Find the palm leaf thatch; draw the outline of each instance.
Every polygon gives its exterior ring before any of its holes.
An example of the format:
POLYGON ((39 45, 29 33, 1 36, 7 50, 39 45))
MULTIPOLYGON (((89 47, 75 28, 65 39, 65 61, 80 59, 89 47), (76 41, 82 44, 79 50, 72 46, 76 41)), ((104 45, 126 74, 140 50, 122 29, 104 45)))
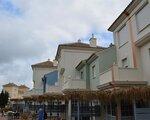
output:
POLYGON ((142 99, 145 100, 149 100, 150 98, 150 86, 147 86, 143 87, 134 87, 118 88, 105 91, 94 90, 80 89, 68 89, 63 91, 63 93, 46 93, 42 95, 33 95, 29 97, 25 97, 24 100, 32 101, 36 101, 40 102, 56 100, 67 100, 71 99, 86 100, 99 100, 103 102, 110 102, 112 100, 123 100, 121 99, 131 100, 135 99, 136 100, 142 99))

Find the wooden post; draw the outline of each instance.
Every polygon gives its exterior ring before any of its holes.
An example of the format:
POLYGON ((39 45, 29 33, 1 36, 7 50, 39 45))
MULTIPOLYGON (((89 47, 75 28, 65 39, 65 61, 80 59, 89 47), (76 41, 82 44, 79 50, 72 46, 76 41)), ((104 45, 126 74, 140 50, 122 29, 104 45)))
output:
POLYGON ((117 103, 117 107, 116 120, 121 120, 121 101, 118 100, 117 103))
POLYGON ((71 100, 69 100, 68 103, 68 120, 71 120, 71 100))

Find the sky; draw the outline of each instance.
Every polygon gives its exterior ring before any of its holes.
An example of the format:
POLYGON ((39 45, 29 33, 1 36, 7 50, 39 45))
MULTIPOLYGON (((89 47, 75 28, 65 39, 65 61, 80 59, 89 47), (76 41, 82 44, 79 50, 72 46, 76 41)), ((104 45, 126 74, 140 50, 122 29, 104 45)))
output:
POLYGON ((111 43, 113 43, 113 38, 112 33, 107 30, 108 28, 119 15, 132 0, 0 0, 0 89, 2 89, 2 85, 7 84, 5 83, 13 82, 19 85, 24 84, 31 88, 33 87, 32 78, 32 72, 31 65, 48 59, 53 60, 56 54, 58 44, 70 42, 77 42, 78 39, 80 39, 84 42, 88 43, 92 33, 97 37, 98 41, 98 45, 107 47, 111 43))

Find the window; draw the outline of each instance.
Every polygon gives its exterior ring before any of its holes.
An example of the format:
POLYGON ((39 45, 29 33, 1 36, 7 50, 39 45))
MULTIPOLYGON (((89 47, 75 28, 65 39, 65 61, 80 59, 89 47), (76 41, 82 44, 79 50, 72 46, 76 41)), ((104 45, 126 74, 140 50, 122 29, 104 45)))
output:
POLYGON ((128 40, 129 38, 128 35, 129 37, 128 29, 126 25, 125 25, 118 31, 119 35, 119 46, 120 46, 124 45, 128 40))
POLYGON ((143 30, 144 28, 148 27, 149 24, 150 26, 150 16, 148 11, 150 11, 150 5, 149 4, 145 4, 142 9, 140 9, 136 15, 136 19, 138 30, 139 32, 143 30))
POLYGON ((92 77, 95 78, 96 77, 95 72, 95 66, 96 65, 92 66, 92 77))
POLYGON ((123 58, 125 59, 122 59, 122 66, 123 68, 127 68, 128 67, 128 63, 127 58, 123 58))
POLYGON ((84 79, 83 71, 81 71, 81 75, 80 78, 83 79, 84 79))

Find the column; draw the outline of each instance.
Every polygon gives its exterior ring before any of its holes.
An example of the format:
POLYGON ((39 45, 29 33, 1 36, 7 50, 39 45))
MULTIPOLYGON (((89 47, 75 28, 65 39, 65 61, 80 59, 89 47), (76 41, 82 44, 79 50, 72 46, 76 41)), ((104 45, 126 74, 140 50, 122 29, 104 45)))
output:
POLYGON ((117 109, 116 113, 117 111, 116 116, 116 120, 121 120, 121 102, 119 101, 117 101, 117 109))
POLYGON ((71 120, 71 100, 69 100, 68 103, 68 120, 71 120))
POLYGON ((136 102, 134 98, 133 102, 133 106, 134 114, 134 120, 136 120, 136 102))

